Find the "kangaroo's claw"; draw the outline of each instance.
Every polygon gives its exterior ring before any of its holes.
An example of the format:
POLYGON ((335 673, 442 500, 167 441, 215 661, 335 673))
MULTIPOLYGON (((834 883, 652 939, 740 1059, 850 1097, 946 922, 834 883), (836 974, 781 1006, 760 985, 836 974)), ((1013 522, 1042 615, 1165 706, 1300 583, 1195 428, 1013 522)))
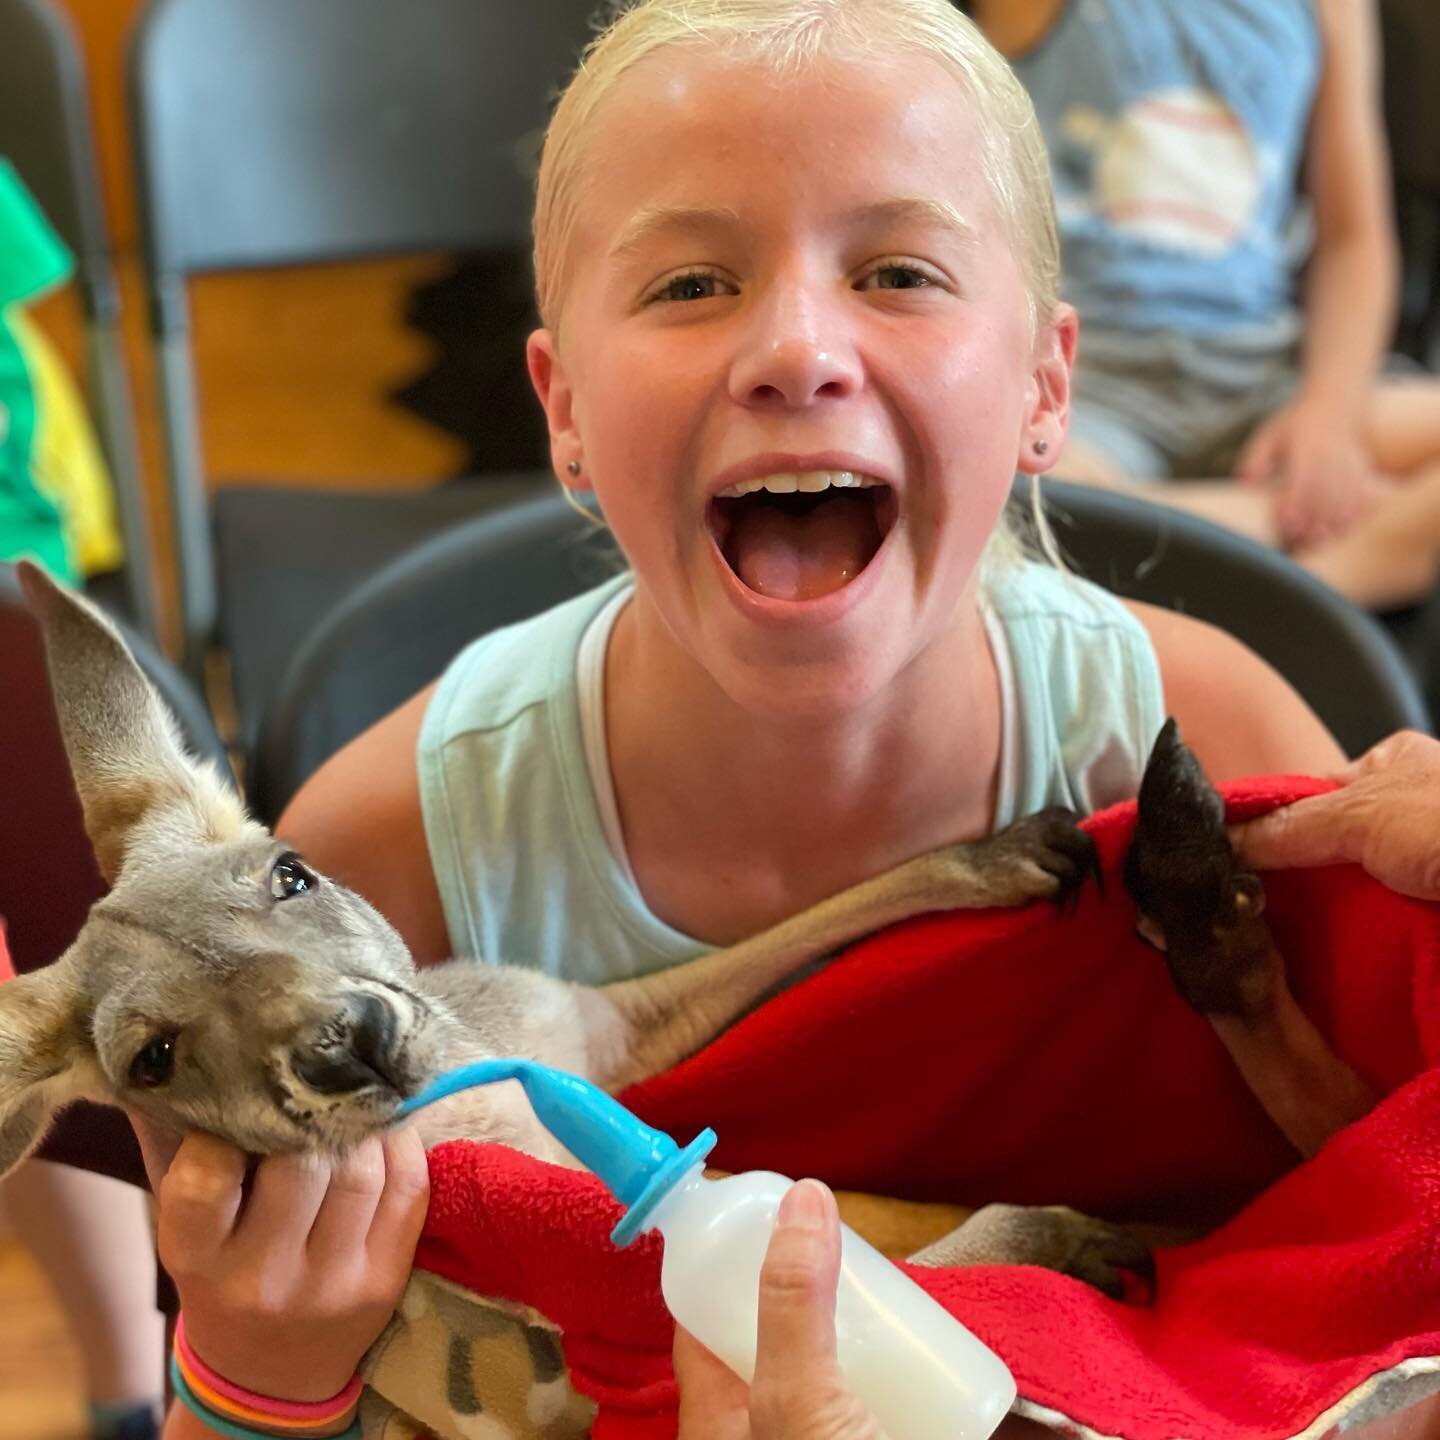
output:
POLYGON ((1020 863, 1029 869, 1033 878, 1029 899, 1050 898, 1063 910, 1076 899, 1087 878, 1094 877, 1098 887, 1102 883, 1097 852, 1091 836, 1080 828, 1078 814, 1062 807, 1051 807, 1026 816, 983 843, 991 853, 986 858, 986 864, 1020 863))

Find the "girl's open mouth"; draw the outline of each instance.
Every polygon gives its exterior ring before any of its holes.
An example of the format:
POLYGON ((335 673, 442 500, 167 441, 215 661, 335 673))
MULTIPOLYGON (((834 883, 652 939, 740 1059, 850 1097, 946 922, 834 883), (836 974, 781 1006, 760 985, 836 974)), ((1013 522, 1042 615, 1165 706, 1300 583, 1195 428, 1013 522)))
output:
POLYGON ((872 560, 898 517, 898 502, 889 485, 849 471, 814 471, 801 474, 770 475, 738 484, 710 500, 706 518, 717 547, 731 570, 748 589, 767 598, 789 601, 812 600, 839 590, 855 579, 872 560))

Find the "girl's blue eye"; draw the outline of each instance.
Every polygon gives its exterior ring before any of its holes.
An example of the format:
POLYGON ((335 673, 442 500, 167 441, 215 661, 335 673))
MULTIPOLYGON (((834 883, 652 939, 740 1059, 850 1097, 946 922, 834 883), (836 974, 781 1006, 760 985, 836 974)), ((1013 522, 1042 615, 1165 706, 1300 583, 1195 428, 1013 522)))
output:
POLYGON ((718 293, 716 276, 700 272, 692 272, 674 277, 652 295, 653 300, 687 302, 712 298, 718 293))
POLYGON ((875 282, 874 288, 898 290, 902 289, 923 288, 932 284, 930 278, 920 270, 912 266, 898 265, 887 265, 878 268, 866 278, 875 282))

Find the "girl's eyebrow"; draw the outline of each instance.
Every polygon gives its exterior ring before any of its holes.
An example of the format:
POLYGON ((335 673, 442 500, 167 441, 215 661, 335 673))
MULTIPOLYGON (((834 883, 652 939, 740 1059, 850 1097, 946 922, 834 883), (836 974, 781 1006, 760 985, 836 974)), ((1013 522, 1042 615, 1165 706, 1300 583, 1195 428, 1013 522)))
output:
POLYGON ((879 229, 909 224, 924 225, 947 231, 964 244, 973 245, 980 239, 975 228, 948 202, 926 197, 901 197, 873 203, 854 212, 853 218, 862 228, 879 229))
MULTIPOLYGON (((700 236, 740 228, 743 222, 739 212, 729 207, 658 206, 645 208, 632 219, 608 253, 611 260, 627 260, 659 235, 678 233, 700 236)), ((845 217, 847 224, 857 229, 878 230, 909 224, 920 224, 944 230, 966 245, 977 243, 976 229, 948 202, 926 197, 897 197, 862 206, 845 217)))
POLYGON ((691 207, 661 206, 646 208, 638 213, 609 251, 609 258, 613 260, 628 258, 659 234, 679 232, 700 235, 718 230, 739 228, 742 222, 738 211, 728 207, 691 207))

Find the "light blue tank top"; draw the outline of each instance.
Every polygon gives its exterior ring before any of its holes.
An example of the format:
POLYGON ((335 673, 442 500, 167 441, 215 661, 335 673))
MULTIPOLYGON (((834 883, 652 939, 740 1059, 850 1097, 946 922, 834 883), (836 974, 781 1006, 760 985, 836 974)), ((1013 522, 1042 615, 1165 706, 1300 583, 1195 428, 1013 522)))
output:
POLYGON ((1201 333, 1271 326, 1293 317, 1297 178, 1318 78, 1322 47, 1312 0, 1069 0, 1049 34, 1013 66, 1034 101, 1051 155, 1061 237, 1065 297, 1077 306, 1083 323, 1127 329, 1169 328, 1201 333))
MULTIPOLYGON (((533 967, 567 979, 598 985, 682 963, 711 948, 655 917, 608 841, 584 749, 576 654, 589 625, 631 581, 623 576, 534 618, 479 638, 447 668, 424 718, 417 752, 424 824, 453 954, 533 967)), ((1126 608, 1106 592, 1042 565, 1028 563, 1009 568, 990 588, 987 626, 1003 677, 1008 668, 1015 702, 1005 717, 997 827, 1048 805, 1064 805, 1084 813, 1133 796, 1164 713, 1158 665, 1146 632, 1126 608)))

